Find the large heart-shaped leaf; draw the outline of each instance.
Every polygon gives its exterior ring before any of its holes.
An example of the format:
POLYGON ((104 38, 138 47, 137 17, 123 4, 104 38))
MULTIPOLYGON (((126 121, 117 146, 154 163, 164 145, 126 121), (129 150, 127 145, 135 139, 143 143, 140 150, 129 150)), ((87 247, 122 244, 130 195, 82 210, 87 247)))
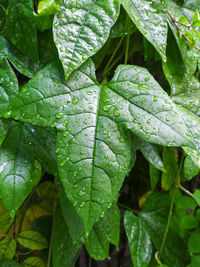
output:
POLYGON ((53 26, 54 38, 59 54, 62 63, 65 71, 65 78, 67 79, 71 73, 90 57, 96 53, 103 45, 108 38, 111 27, 115 22, 119 14, 119 0, 87 0, 89 1, 81 0, 77 1, 71 0, 60 0, 60 12, 56 16, 54 20, 53 26))
POLYGON ((38 73, 23 89, 13 101, 6 115, 27 122, 43 126, 58 127, 57 149, 60 177, 67 195, 73 203, 84 223, 86 232, 89 232, 94 223, 106 210, 116 198, 125 176, 129 169, 129 164, 131 156, 131 139, 126 129, 129 129, 145 140, 164 145, 196 147, 176 106, 149 73, 145 68, 133 66, 119 66, 113 79, 105 86, 99 86, 95 79, 94 64, 89 60, 64 83, 62 79, 62 73, 59 73, 56 63, 50 64, 38 73), (104 198, 102 198, 102 192, 104 192, 104 198))
POLYGON ((13 123, 9 131, 5 140, 0 149, 0 196, 7 209, 9 210, 12 216, 14 216, 17 210, 26 198, 31 192, 33 188, 38 182, 40 178, 41 174, 41 168, 39 162, 33 159, 33 157, 24 147, 22 140, 22 125, 18 123, 13 123))
POLYGON ((153 1, 145 0, 121 0, 122 3, 125 9, 136 26, 139 30, 156 49, 159 53, 164 61, 166 61, 166 54, 167 34, 167 29, 168 31, 167 24, 166 11, 160 0, 151 0, 153 1))

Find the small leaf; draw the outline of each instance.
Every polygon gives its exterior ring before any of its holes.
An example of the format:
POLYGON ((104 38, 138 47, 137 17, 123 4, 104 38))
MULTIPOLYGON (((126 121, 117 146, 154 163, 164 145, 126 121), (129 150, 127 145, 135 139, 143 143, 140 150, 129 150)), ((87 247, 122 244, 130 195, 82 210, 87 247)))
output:
POLYGON ((60 11, 59 1, 57 0, 40 0, 38 4, 38 14, 43 15, 53 15, 58 12, 60 11))
POLYGON ((40 232, 32 231, 24 231, 26 232, 22 232, 17 235, 17 240, 20 244, 26 248, 33 250, 40 250, 44 249, 48 247, 48 243, 44 236, 39 233, 40 232))
POLYGON ((200 206, 200 190, 198 189, 196 189, 193 195, 194 200, 195 199, 199 206, 200 206))
POLYGON ((14 256, 16 248, 16 241, 12 238, 7 237, 7 238, 4 239, 0 241, 0 261, 4 259, 4 258, 8 259, 12 259, 14 256))
POLYGON ((194 162, 191 158, 190 156, 187 156, 184 162, 183 171, 183 179, 184 181, 189 180, 190 180, 199 173, 200 169, 194 162))
POLYGON ((196 27, 194 26, 200 26, 200 15, 198 9, 196 9, 194 14, 192 22, 192 26, 196 27))
POLYGON ((186 17, 185 16, 181 16, 178 21, 179 22, 184 24, 189 25, 189 23, 186 17))
POLYGON ((200 233, 198 232, 193 232, 190 236, 188 242, 188 248, 190 253, 199 253, 200 251, 200 233))
POLYGON ((27 258, 23 263, 23 266, 28 267, 44 267, 46 266, 42 259, 37 257, 31 257, 27 258))

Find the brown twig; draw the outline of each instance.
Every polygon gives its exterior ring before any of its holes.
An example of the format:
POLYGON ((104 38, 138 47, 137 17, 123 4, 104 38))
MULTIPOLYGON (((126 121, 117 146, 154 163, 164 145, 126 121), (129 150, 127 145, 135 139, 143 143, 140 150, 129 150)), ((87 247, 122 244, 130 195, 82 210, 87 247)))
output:
POLYGON ((183 33, 179 27, 176 25, 179 24, 186 26, 185 27, 187 26, 188 28, 188 25, 181 23, 174 19, 168 11, 167 12, 167 13, 173 24, 177 30, 186 41, 187 43, 197 50, 200 51, 200 48, 199 48, 192 43, 190 41, 183 33))

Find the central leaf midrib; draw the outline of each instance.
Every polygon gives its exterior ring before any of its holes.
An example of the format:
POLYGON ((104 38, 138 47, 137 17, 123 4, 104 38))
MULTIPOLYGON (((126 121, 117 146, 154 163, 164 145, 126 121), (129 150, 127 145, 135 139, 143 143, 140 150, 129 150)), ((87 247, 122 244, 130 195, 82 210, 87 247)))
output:
MULTIPOLYGON (((89 214, 90 215, 91 209, 91 201, 93 201, 92 198, 93 192, 93 188, 94 172, 95 165, 96 149, 97 135, 97 131, 99 120, 99 109, 101 97, 102 88, 103 87, 99 86, 99 91, 98 95, 97 108, 96 117, 95 126, 94 143, 94 145, 92 157, 92 171, 91 180, 90 195, 89 208, 88 212, 89 214)), ((89 215, 88 217, 88 222, 90 218, 90 217, 89 215)))

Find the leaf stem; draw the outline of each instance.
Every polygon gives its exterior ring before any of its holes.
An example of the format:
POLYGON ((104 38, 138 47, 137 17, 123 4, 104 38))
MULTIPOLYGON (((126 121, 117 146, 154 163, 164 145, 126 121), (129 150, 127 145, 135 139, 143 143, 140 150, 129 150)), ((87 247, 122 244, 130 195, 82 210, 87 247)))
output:
POLYGON ((55 197, 54 207, 53 214, 53 218, 52 227, 51 236, 49 248, 48 257, 47 263, 47 267, 50 267, 51 265, 52 248, 53 238, 53 230, 55 218, 56 209, 57 205, 57 198, 55 197))
POLYGON ((181 172, 183 164, 184 158, 184 154, 183 152, 181 158, 179 168, 177 172, 176 179, 176 184, 175 182, 174 187, 173 189, 171 201, 168 217, 167 223, 163 238, 160 249, 158 253, 158 261, 161 255, 166 242, 167 236, 169 229, 170 225, 173 212, 174 202, 175 194, 175 190, 177 186, 179 178, 179 176, 181 172))
POLYGON ((104 67, 104 71, 103 71, 101 76, 103 77, 101 78, 105 78, 106 74, 108 73, 108 69, 112 61, 121 45, 123 41, 124 37, 122 37, 118 43, 113 53, 112 54, 112 55, 109 60, 105 68, 104 67))
POLYGON ((182 186, 183 185, 179 185, 179 188, 188 195, 193 198, 193 194, 182 186))
POLYGON ((124 63, 126 65, 128 61, 129 56, 129 52, 130 36, 130 19, 127 13, 126 18, 126 29, 127 33, 126 44, 125 56, 124 63))
POLYGON ((132 212, 137 215, 138 212, 135 210, 134 210, 127 206, 123 204, 118 202, 118 205, 123 208, 127 210, 132 212))

